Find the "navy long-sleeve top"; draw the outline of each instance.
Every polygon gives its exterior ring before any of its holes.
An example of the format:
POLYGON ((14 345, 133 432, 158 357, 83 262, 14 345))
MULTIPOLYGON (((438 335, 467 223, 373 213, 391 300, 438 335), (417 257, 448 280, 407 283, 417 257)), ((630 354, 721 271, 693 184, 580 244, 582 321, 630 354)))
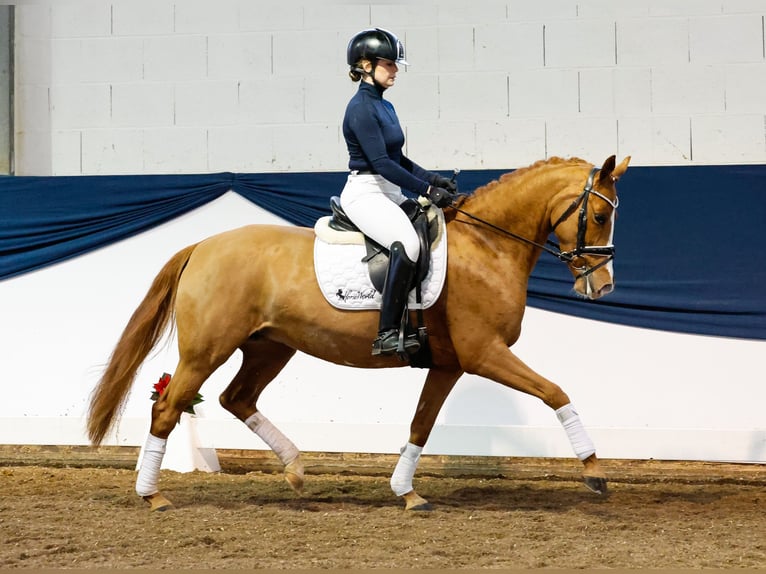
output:
POLYGON ((432 174, 419 166, 402 154, 405 138, 393 105, 384 99, 381 92, 376 86, 362 81, 359 88, 347 106, 343 123, 343 133, 349 152, 349 170, 355 170, 376 172, 395 185, 423 196, 427 191, 432 174))

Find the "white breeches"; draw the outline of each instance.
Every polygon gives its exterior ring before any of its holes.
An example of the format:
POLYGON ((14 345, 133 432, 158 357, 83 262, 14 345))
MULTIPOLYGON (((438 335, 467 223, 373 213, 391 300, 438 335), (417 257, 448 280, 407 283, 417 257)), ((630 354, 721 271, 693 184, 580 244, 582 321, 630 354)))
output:
POLYGON ((344 211, 363 233, 381 245, 387 248, 396 241, 401 241, 408 257, 411 261, 418 261, 420 249, 420 242, 410 220, 398 205, 407 199, 400 188, 379 175, 358 175, 350 174, 340 196, 341 205, 344 211))

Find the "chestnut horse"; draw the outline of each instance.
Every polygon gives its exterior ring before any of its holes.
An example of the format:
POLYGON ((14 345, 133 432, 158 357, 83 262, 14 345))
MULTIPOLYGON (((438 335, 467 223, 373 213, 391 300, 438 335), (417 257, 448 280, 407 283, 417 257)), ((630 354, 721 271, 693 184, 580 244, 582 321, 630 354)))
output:
MULTIPOLYGON (((166 392, 153 404, 150 430, 135 490, 156 510, 172 506, 158 489, 159 473, 167 437, 207 378, 239 348, 243 356, 241 368, 220 397, 220 403, 265 441, 285 466, 285 478, 298 493, 303 485, 303 467, 297 447, 257 410, 258 397, 298 350, 333 363, 365 368, 406 366, 397 356, 371 356, 371 342, 377 329, 378 311, 339 311, 322 298, 313 267, 314 230, 293 226, 251 225, 221 233, 181 250, 164 265, 126 326, 90 399, 87 430, 93 445, 101 444, 125 401, 139 367, 175 320, 180 360, 166 392)), ((612 240, 617 200, 615 181, 627 171, 629 156, 618 165, 611 155, 600 169, 580 159, 551 158, 505 175, 446 208, 448 261, 445 286, 438 300, 424 312, 433 357, 411 425, 409 439, 390 478, 393 492, 404 499, 406 509, 428 508, 428 503, 416 493, 411 483, 422 451, 445 399, 463 373, 475 374, 539 398, 555 412, 584 468, 585 485, 596 493, 606 493, 606 479, 589 436, 564 390, 528 367, 508 349, 520 336, 529 277, 542 250, 555 254, 573 273, 575 293, 594 300, 613 291, 612 240), (553 231, 560 245, 547 240, 553 231)))

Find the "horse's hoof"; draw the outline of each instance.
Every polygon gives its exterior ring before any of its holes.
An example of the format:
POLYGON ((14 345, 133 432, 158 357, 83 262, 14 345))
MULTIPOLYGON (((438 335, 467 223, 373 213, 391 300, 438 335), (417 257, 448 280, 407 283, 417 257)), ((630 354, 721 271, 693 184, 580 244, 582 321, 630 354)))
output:
POLYGON ((591 491, 597 494, 602 495, 608 495, 607 479, 602 477, 588 476, 584 476, 584 482, 585 486, 591 491))
POLYGON ((432 511, 433 509, 433 505, 428 502, 424 502, 426 503, 422 504, 408 508, 406 508, 406 510, 413 511, 432 511))
POLYGON ((147 496, 141 497, 150 504, 150 512, 163 512, 169 510, 173 508, 173 504, 163 496, 159 493, 155 493, 155 494, 147 496))
POLYGON ((410 511, 429 511, 433 509, 432 505, 426 500, 421 497, 413 491, 402 496, 405 500, 405 510, 410 511))
POLYGON ((296 494, 302 495, 304 484, 304 468, 302 463, 298 457, 297 459, 285 466, 285 480, 296 494))

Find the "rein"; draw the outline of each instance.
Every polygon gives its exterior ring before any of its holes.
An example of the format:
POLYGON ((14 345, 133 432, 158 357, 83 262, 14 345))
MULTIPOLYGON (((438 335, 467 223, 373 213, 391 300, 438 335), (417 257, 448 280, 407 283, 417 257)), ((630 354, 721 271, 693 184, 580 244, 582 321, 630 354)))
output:
POLYGON ((458 212, 504 235, 536 247, 550 254, 565 263, 572 264, 576 258, 586 255, 590 255, 604 257, 605 259, 595 266, 589 267, 585 264, 573 267, 580 271, 578 278, 587 276, 606 264, 614 258, 615 249, 613 245, 601 246, 585 246, 585 236, 587 229, 587 205, 590 194, 594 194, 609 204, 616 210, 619 200, 612 201, 597 191, 593 189, 594 177, 600 168, 592 167, 582 192, 568 207, 551 228, 552 233, 562 222, 566 221, 580 206, 578 217, 577 243, 575 248, 565 252, 561 250, 559 244, 549 240, 542 244, 519 235, 509 230, 500 227, 470 213, 458 207, 452 207, 458 212))

